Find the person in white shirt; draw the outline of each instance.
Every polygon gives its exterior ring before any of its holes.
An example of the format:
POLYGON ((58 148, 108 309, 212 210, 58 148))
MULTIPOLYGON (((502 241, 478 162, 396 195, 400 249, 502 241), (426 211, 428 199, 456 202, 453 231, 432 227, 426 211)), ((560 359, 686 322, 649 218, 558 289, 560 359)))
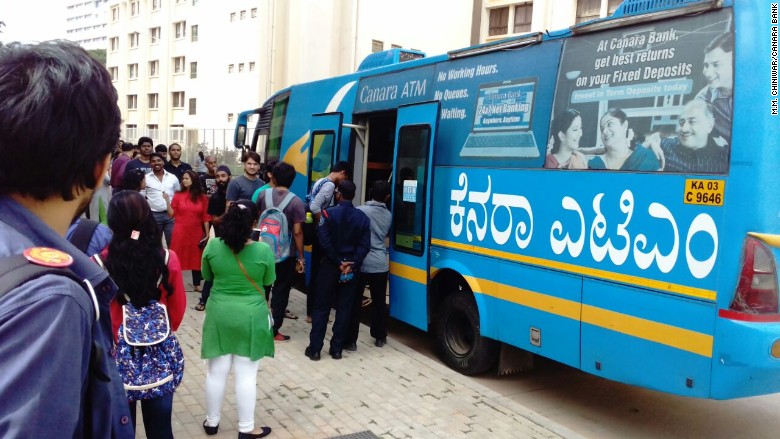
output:
POLYGON ((146 187, 145 191, 148 202, 157 223, 163 232, 167 246, 170 247, 171 238, 174 224, 173 213, 170 203, 173 197, 174 193, 180 190, 180 184, 178 178, 172 173, 165 171, 164 166, 165 162, 163 158, 160 154, 155 152, 150 155, 151 172, 147 173, 145 179, 146 187))

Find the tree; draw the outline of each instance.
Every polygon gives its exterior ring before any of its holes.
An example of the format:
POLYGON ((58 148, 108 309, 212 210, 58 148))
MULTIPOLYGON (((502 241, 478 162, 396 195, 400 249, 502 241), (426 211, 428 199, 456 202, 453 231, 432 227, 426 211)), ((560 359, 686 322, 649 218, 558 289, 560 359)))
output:
POLYGON ((88 50, 89 55, 99 62, 105 67, 106 65, 106 49, 94 49, 92 50, 88 50))

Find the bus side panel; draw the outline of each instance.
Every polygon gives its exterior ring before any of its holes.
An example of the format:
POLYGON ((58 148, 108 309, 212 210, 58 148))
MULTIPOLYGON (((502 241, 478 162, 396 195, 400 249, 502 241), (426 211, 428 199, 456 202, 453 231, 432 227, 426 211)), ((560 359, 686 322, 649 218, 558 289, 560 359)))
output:
POLYGON ((575 367, 579 368, 580 324, 580 301, 581 281, 580 277, 505 261, 495 258, 433 246, 432 265, 437 269, 449 268, 463 275, 474 293, 479 311, 481 334, 486 336, 575 367), (538 331, 540 343, 536 345, 531 343, 531 329, 538 331))
POLYGON ((389 287, 391 292, 389 305, 392 317, 414 326, 422 330, 428 331, 428 321, 427 298, 424 294, 420 294, 420 284, 424 284, 426 273, 420 272, 413 268, 395 263, 391 263, 389 281, 389 287))
POLYGON ((714 349, 713 362, 712 398, 725 399, 780 392, 780 382, 777 378, 777 372, 780 367, 780 359, 771 356, 770 351, 772 344, 780 340, 780 323, 752 322, 737 321, 719 317, 716 321, 716 343, 714 349))
POLYGON ((583 286, 582 337, 582 370, 609 379, 685 396, 708 397, 710 392, 713 319, 716 312, 714 303, 676 297, 671 295, 597 280, 585 279, 583 286))

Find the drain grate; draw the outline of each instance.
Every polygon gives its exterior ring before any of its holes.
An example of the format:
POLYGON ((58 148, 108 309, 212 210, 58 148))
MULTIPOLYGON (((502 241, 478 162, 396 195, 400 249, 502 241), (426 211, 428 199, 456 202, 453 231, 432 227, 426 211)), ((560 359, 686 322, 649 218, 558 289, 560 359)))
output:
POLYGON ((328 439, 380 439, 380 437, 371 432, 367 430, 362 432, 353 433, 345 435, 335 436, 328 439))

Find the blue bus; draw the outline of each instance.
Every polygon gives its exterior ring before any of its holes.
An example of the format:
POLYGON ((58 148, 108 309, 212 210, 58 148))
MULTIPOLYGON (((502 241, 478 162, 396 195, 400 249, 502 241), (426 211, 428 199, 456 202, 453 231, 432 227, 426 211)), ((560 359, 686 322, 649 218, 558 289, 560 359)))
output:
POLYGON ((742 0, 672 0, 660 2, 625 0, 613 15, 554 32, 531 33, 428 57, 419 52, 397 49, 369 55, 355 73, 280 89, 259 108, 241 113, 236 127, 236 147, 261 151, 265 160, 285 160, 300 173, 291 190, 304 197, 315 180, 328 174, 333 163, 344 159, 353 165, 358 205, 375 179, 392 181, 389 300, 391 316, 433 334, 442 362, 464 374, 527 368, 538 355, 611 380, 691 397, 725 399, 780 392, 780 323, 777 264, 780 253, 780 213, 777 96, 777 4, 742 0), (253 129, 246 124, 251 115, 258 120, 253 129))

